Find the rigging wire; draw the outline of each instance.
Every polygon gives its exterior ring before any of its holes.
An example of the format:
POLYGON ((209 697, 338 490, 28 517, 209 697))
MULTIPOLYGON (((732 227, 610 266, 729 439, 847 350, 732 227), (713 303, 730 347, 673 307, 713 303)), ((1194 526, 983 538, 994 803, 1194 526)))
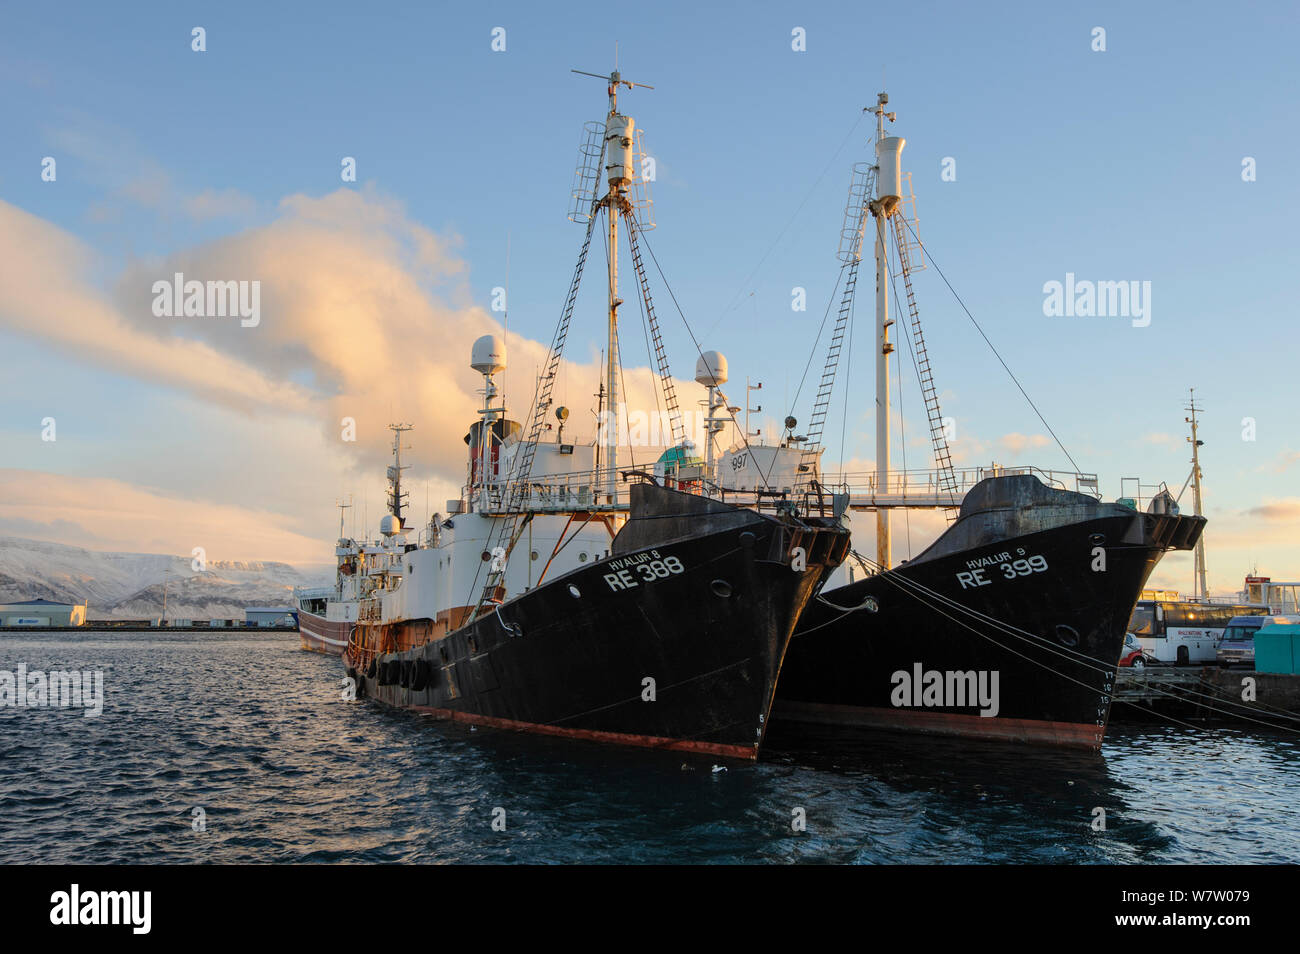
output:
MULTIPOLYGON (((948 616, 938 607, 940 602, 948 604, 952 608, 987 623, 1007 635, 1057 656, 1073 664, 1105 674, 1111 672, 1110 667, 1098 662, 1092 657, 1064 646, 1054 646, 1044 637, 1031 634, 951 600, 906 577, 886 572, 882 574, 889 582, 941 614, 948 616)), ((996 645, 1002 645, 989 638, 996 645)))
POLYGON ((1034 645, 1076 664, 1084 665, 1099 672, 1106 672, 1110 670, 1088 655, 1066 647, 1052 644, 1043 636, 1029 632, 1004 622, 937 592, 895 570, 887 570, 882 565, 854 550, 851 555, 864 567, 885 578, 894 585, 909 591, 914 598, 933 606, 944 604, 954 609, 1026 643, 1034 645))
MULTIPOLYGON (((913 346, 911 334, 904 323, 900 298, 898 294, 896 278, 891 271, 890 280, 897 326, 900 330, 900 336, 905 339, 918 384, 920 387, 920 373, 913 346)), ((898 349, 895 349, 898 385, 900 427, 900 447, 904 476, 904 486, 906 486, 906 459, 905 416, 903 404, 903 390, 901 378, 901 357, 898 357, 898 349)), ((908 553, 909 560, 913 557, 910 530, 910 507, 903 507, 908 553)), ((902 262, 901 252, 897 261, 902 262)), ((896 234, 894 240, 897 247, 896 234)))
MULTIPOLYGON (((1190 689, 1180 693, 1163 693, 1176 698, 1184 698, 1189 695, 1196 696, 1251 711, 1265 710, 1269 715, 1276 715, 1289 720, 1300 722, 1300 717, 1284 710, 1260 704, 1252 707, 1213 695, 1199 692, 1190 689)), ((1029 637, 1028 641, 1036 639, 1041 641, 1042 637, 1037 637, 1025 631, 1000 622, 995 619, 949 599, 941 594, 924 587, 915 581, 900 577, 907 583, 925 591, 934 597, 944 601, 958 609, 965 611, 974 616, 987 620, 1012 635, 1023 633, 1025 637, 1029 637)), ((1070 650, 1070 652, 1088 659, 1093 658, 1070 650)), ((1152 687, 1148 687, 1158 692, 1163 691, 1152 687)), ((1237 715, 1234 713, 1226 713, 1230 715, 1237 715)), ((1056 647, 1044 646, 1053 649, 1056 647)), ((1205 708, 1214 708, 1209 705, 1205 708)))
POLYGON ((737 300, 741 297, 745 289, 757 274, 801 212, 820 184, 837 160, 840 153, 861 124, 868 110, 864 109, 837 148, 826 166, 805 195, 801 202, 757 264, 727 306, 705 333, 705 337, 710 336, 724 318, 735 308, 737 300))
POLYGON ((797 404, 811 367, 812 362, 817 353, 817 349, 831 309, 837 300, 840 283, 843 279, 847 269, 852 266, 852 262, 842 263, 836 282, 828 299, 828 303, 810 351, 809 357, 794 396, 792 400, 787 401, 787 407, 793 409, 797 404))
POLYGON ((1032 409, 1076 471, 1080 472, 1079 466, 1059 438, 998 351, 964 302, 948 280, 927 246, 922 244, 911 224, 904 218, 904 224, 958 303, 1032 409))
MULTIPOLYGON (((847 269, 851 268, 852 262, 846 262, 841 267, 836 282, 828 299, 828 303, 811 349, 793 401, 787 401, 786 406, 792 410, 796 406, 803 387, 811 367, 811 363, 817 352, 817 347, 829 316, 829 312, 838 298, 838 291, 847 269)), ((762 474, 765 484, 770 485, 769 477, 777 462, 779 455, 773 454, 766 473, 762 474)))
POLYGON ((1195 467, 1189 475, 1183 486, 1180 490, 1178 495, 1174 499, 1176 504, 1181 501, 1181 496, 1185 493, 1189 484, 1190 484, 1195 473, 1195 467))
MULTIPOLYGON (((1094 691, 1102 692, 1114 701, 1114 689, 1107 691, 1097 689, 1054 669, 1050 666, 1039 662, 1000 643, 932 605, 930 608, 999 647, 1060 677, 1094 691)), ((1190 690, 1185 694, 1171 692, 1148 685, 1147 688, 1159 694, 1183 701, 1187 701, 1187 695, 1197 696, 1218 703, 1237 706, 1250 711, 1251 707, 1215 696, 1190 690)), ((1202 707, 1233 718, 1266 726, 1274 729, 1300 734, 1300 730, 1253 718, 1242 714, 1221 709, 1207 703, 1200 703, 1202 707)), ((1297 717, 1289 713, 1270 712, 1293 721, 1300 721, 1297 717)), ((1093 668, 1104 673, 1109 673, 1111 669, 1093 666, 1087 668, 1093 668)), ((1044 645, 1040 648, 1049 649, 1054 648, 1044 645)), ((892 575, 886 574, 887 579, 892 575)))
MULTIPOLYGON (((1290 712, 1260 706, 1254 707, 1215 695, 1195 691, 1190 689, 1180 692, 1173 692, 1161 689, 1148 683, 1145 689, 1182 701, 1188 701, 1189 696, 1204 698, 1216 703, 1235 706, 1252 712, 1262 708, 1267 714, 1295 722, 1300 722, 1300 717, 1290 712)), ((1205 703, 1197 703, 1201 707, 1234 718, 1256 723, 1284 731, 1295 732, 1300 735, 1300 730, 1293 729, 1245 716, 1239 713, 1220 710, 1216 706, 1205 703)))
MULTIPOLYGON (((1098 692, 1102 691, 1012 649, 944 611, 940 604, 944 604, 1015 638, 1086 668, 1105 674, 1112 673, 1111 668, 1099 663, 1092 657, 1068 648, 1053 646, 1043 637, 1032 634, 959 603, 895 571, 888 570, 854 550, 853 556, 865 567, 874 567, 882 578, 932 610, 1001 648, 1067 680, 1098 692), (1079 658, 1070 660, 1071 655, 1079 658)), ((1249 706, 1218 696, 1189 689, 1179 692, 1172 692, 1148 685, 1148 690, 1185 702, 1191 697, 1209 700, 1200 706, 1226 716, 1284 731, 1300 733, 1292 728, 1219 708, 1224 705, 1255 712, 1263 709, 1265 714, 1300 723, 1300 715, 1263 705, 1249 706)), ((1116 700, 1113 690, 1104 693, 1114 700, 1132 704, 1127 700, 1116 700)))
MULTIPOLYGON (((704 357, 704 353, 658 261, 652 246, 638 226, 638 232, 674 305, 701 359, 704 357)), ((728 408, 728 413, 734 428, 742 434, 742 441, 747 452, 750 450, 747 433, 739 426, 735 413, 728 408)), ((765 474, 762 479, 766 487, 770 490, 772 485, 765 474)))
MULTIPOLYGON (((1091 685, 1055 669, 1051 666, 1032 658, 1001 643, 967 623, 952 616, 932 604, 930 608, 946 618, 1005 651, 1022 659, 1059 677, 1086 689, 1109 697, 1112 693, 1091 685)), ((923 603, 927 602, 924 598, 917 596, 905 587, 899 586, 891 574, 884 574, 885 578, 904 592, 923 603)), ((1109 674, 1109 669, 1097 665, 1083 667, 1109 674)), ((1052 648, 1041 644, 1040 648, 1052 650, 1052 648)))
MULTIPOLYGON (((849 399, 851 387, 851 376, 847 376, 844 388, 844 407, 841 432, 841 448, 839 468, 842 476, 844 472, 844 456, 846 444, 847 425, 850 411, 849 406, 849 399)), ((850 313, 848 321, 846 355, 846 367, 851 367, 851 360, 855 318, 856 296, 850 306, 850 313)))

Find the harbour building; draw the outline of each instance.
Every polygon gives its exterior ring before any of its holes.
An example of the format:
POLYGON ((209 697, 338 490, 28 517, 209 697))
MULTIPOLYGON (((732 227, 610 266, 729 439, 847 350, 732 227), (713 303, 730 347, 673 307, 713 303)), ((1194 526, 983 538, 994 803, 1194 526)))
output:
POLYGON ((0 604, 0 625, 7 626, 60 627, 85 625, 87 604, 64 603, 41 599, 0 604))

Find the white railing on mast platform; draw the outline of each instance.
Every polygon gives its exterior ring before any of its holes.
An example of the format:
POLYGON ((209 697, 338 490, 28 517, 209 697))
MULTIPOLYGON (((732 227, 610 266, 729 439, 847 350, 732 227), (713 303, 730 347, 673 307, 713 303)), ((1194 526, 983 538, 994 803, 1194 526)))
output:
POLYGON ((1024 475, 1035 476, 1049 487, 1081 493, 1100 499, 1101 495, 1097 474, 1053 470, 1024 465, 1007 466, 995 465, 955 468, 946 473, 941 469, 924 469, 888 472, 882 485, 875 472, 838 472, 823 475, 822 486, 829 492, 848 493, 850 509, 872 509, 878 507, 915 507, 922 508, 959 506, 965 495, 982 480, 993 477, 1024 475))
MULTIPOLYGON (((692 468, 692 476, 662 477, 649 469, 619 468, 615 472, 617 492, 612 499, 606 489, 610 471, 603 468, 537 476, 529 481, 527 490, 514 499, 522 512, 563 514, 576 512, 615 513, 628 511, 632 485, 652 476, 656 483, 730 503, 764 509, 782 506, 782 501, 819 510, 829 505, 815 500, 819 493, 797 485, 794 475, 774 476, 771 490, 740 489, 721 483, 716 465, 712 474, 701 464, 692 468)), ((954 468, 955 490, 938 468, 888 472, 882 485, 874 471, 846 471, 821 474, 817 485, 821 496, 848 495, 848 508, 860 510, 887 507, 928 509, 959 506, 967 493, 983 479, 1030 474, 1054 489, 1079 493, 1100 500, 1102 495, 1097 474, 1041 468, 1030 465, 989 465, 954 468)), ((1119 501, 1131 502, 1136 510, 1146 512, 1153 498, 1168 491, 1164 484, 1143 484, 1135 478, 1124 478, 1119 501)), ((501 512, 502 486, 489 485, 473 503, 477 511, 494 515, 501 512)))

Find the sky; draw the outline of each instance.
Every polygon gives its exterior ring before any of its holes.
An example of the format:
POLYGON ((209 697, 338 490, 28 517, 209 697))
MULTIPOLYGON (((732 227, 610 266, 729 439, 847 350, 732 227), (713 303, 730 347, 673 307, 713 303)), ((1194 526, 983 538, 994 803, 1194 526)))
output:
MULTIPOLYGON (((506 333, 510 354, 505 393, 521 418, 561 308, 583 233, 566 216, 582 125, 605 116, 604 84, 569 70, 612 70, 651 86, 620 94, 655 162, 653 250, 699 344, 728 355, 731 401, 744 405, 744 381, 760 382, 765 434, 787 413, 808 419, 812 387, 798 388, 806 365, 824 360, 817 332, 837 279, 839 230, 853 164, 871 158, 869 105, 887 88, 931 266, 916 276, 916 291, 944 414, 954 419, 954 461, 1075 470, 940 278, 937 264, 1081 470, 1097 474, 1109 500, 1128 476, 1181 489, 1190 469, 1184 406, 1193 387, 1200 406, 1210 591, 1235 593, 1247 572, 1300 580, 1300 439, 1296 422, 1295 240, 1299 13, 1293 4, 1036 4, 686 3, 626 4, 263 4, 227 3, 68 4, 57 17, 36 6, 10 8, 0 46, 0 534, 118 550, 329 564, 341 497, 353 495, 355 523, 374 527, 382 513, 389 422, 412 422, 409 487, 415 515, 442 510, 464 479, 464 434, 479 400, 468 348, 480 333, 506 333), (153 283, 179 272, 192 279, 260 282, 260 320, 155 316, 153 283), (1146 317, 1048 315, 1048 288, 1068 278, 1149 288, 1146 317), (508 288, 507 311, 493 310, 495 288, 508 288)), ((826 436, 828 465, 867 471, 875 453, 870 282, 853 318, 859 344, 840 377, 826 436)), ((589 421, 604 331, 603 274, 592 265, 580 296, 559 398, 589 421)), ((691 380, 696 347, 652 265, 656 306, 684 406, 704 397, 691 380)), ((902 346, 903 415, 896 423, 910 468, 931 466, 919 391, 902 346)), ((622 351, 633 401, 652 401, 643 334, 628 294, 622 351)), ((1191 591, 1191 555, 1169 554, 1151 583, 1191 591)))

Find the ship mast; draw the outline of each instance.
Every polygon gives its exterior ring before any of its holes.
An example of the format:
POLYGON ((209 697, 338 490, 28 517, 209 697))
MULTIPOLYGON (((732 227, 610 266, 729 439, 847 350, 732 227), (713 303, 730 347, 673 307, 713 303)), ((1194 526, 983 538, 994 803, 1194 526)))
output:
POLYGON ((610 228, 610 252, 608 256, 608 281, 610 288, 608 323, 608 343, 604 373, 604 391, 608 396, 609 413, 604 418, 604 466, 606 473, 604 492, 612 504, 620 491, 617 470, 619 466, 619 306, 624 302, 619 296, 619 213, 631 214, 627 188, 632 180, 632 156, 635 125, 632 118, 619 113, 619 83, 630 88, 641 86, 653 91, 653 86, 629 82, 616 70, 605 77, 579 70, 572 71, 590 77, 598 77, 607 82, 610 96, 610 111, 604 120, 604 170, 609 187, 597 205, 606 211, 610 228))
MULTIPOLYGON (((647 321, 658 342, 658 332, 635 236, 644 227, 637 220, 637 206, 627 195, 635 179, 636 128, 633 120, 618 113, 617 87, 653 89, 647 84, 627 82, 616 69, 607 75, 575 70, 570 72, 602 79, 607 85, 609 108, 605 124, 588 123, 575 177, 569 220, 588 226, 560 319, 549 350, 545 369, 540 377, 527 432, 512 466, 504 498, 492 504, 503 509, 503 517, 493 533, 491 552, 499 548, 504 557, 493 561, 481 596, 472 616, 476 617, 494 601, 504 578, 507 562, 519 538, 532 491, 530 475, 548 411, 599 209, 604 208, 609 216, 608 299, 608 340, 603 387, 613 414, 605 415, 605 451, 603 491, 610 509, 617 509, 618 482, 617 477, 618 307, 623 303, 618 290, 618 221, 620 212, 628 230, 632 259, 647 309, 647 321), (596 198, 602 161, 608 186, 603 196, 596 198)), ((671 411, 676 412, 675 396, 660 343, 660 376, 671 411)), ((681 429, 680 414, 674 414, 675 429, 681 429)))
POLYGON ((394 432, 393 450, 394 454, 394 464, 389 466, 387 472, 390 488, 388 499, 389 510, 396 521, 396 527, 400 530, 403 526, 403 508, 407 495, 401 489, 401 474, 406 468, 401 463, 401 442, 402 434, 413 429, 413 425, 405 424, 389 424, 388 428, 394 432))
MULTIPOLYGON (((885 120, 894 121, 897 114, 885 110, 888 94, 881 92, 873 112, 877 118, 876 153, 876 198, 868 205, 876 225, 875 259, 876 269, 876 493, 887 493, 890 464, 890 436, 889 357, 895 348, 889 337, 893 322, 889 315, 889 271, 886 240, 886 220, 897 212, 901 194, 900 156, 905 143, 903 138, 885 136, 885 120)), ((877 563, 886 570, 892 566, 892 552, 889 508, 877 508, 877 563)))
POLYGON ((605 492, 610 503, 617 501, 618 424, 618 309, 624 302, 619 296, 618 222, 620 214, 630 216, 632 211, 628 190, 635 174, 634 159, 635 124, 633 119, 619 113, 617 99, 618 87, 653 89, 648 85, 624 80, 616 68, 607 76, 576 70, 572 72, 604 79, 608 85, 609 108, 604 131, 605 168, 608 190, 596 204, 596 208, 605 207, 608 219, 608 336, 605 387, 609 412, 605 417, 605 492))
MULTIPOLYGON (((1195 404, 1194 389, 1189 389, 1189 404, 1186 409, 1191 414, 1184 420, 1190 424, 1191 436, 1187 439, 1192 447, 1192 472, 1194 512, 1196 516, 1203 516, 1201 483, 1202 473, 1199 463, 1199 448, 1204 442, 1198 439, 1198 425, 1197 414, 1201 409, 1195 404)), ((1204 533, 1198 537, 1194 553, 1194 574, 1193 597, 1208 598, 1204 544, 1204 533)))
POLYGON ((340 523, 339 540, 345 539, 345 516, 346 510, 352 508, 353 504, 350 494, 345 504, 341 499, 336 503, 336 507, 340 510, 340 523))
POLYGON ((629 141, 622 136, 621 119, 617 111, 617 71, 614 71, 608 88, 610 106, 606 126, 606 148, 609 191, 606 197, 609 236, 608 241, 608 345, 606 378, 605 382, 612 414, 607 417, 606 438, 606 465, 607 469, 606 492, 610 501, 614 501, 617 490, 616 478, 618 435, 618 401, 617 378, 618 356, 618 308, 622 302, 618 295, 618 217, 624 197, 626 179, 621 179, 622 171, 618 157, 620 141, 625 144, 629 141))

